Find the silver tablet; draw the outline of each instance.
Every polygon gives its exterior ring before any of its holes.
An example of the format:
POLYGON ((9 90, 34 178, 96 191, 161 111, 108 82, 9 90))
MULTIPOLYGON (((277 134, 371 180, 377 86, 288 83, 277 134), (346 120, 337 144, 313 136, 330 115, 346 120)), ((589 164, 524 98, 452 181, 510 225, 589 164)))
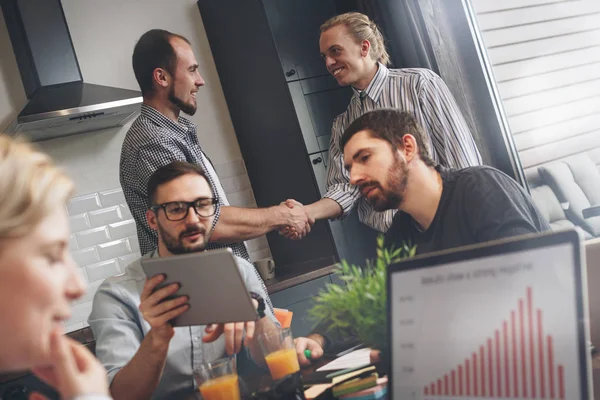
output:
POLYGON ((158 288, 174 283, 179 283, 181 287, 175 296, 185 295, 189 297, 190 309, 172 321, 174 326, 206 325, 213 323, 220 323, 250 321, 256 320, 258 316, 242 277, 236 260, 229 249, 222 249, 161 258, 142 259, 142 266, 147 276, 151 277, 163 273, 167 278, 158 288))

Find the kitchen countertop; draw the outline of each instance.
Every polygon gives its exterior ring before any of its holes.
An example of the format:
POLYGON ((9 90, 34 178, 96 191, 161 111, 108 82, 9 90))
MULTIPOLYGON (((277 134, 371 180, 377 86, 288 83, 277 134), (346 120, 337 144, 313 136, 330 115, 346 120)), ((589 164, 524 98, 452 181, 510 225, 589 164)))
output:
POLYGON ((333 258, 324 258, 300 264, 281 267, 277 266, 275 269, 275 278, 264 281, 269 294, 273 294, 278 292, 303 283, 331 274, 336 271, 337 265, 333 258))

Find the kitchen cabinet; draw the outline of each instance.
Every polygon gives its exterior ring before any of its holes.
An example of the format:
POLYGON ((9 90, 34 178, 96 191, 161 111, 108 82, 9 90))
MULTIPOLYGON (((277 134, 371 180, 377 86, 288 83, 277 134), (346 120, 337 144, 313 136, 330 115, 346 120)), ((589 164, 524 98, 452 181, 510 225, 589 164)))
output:
POLYGON ((279 57, 286 79, 290 81, 318 76, 327 75, 328 73, 320 56, 319 45, 320 25, 329 18, 337 14, 335 1, 331 0, 262 0, 263 5, 278 52, 279 57))
POLYGON ((309 318, 308 312, 314 304, 314 298, 321 290, 325 289, 327 283, 332 283, 331 275, 316 279, 276 293, 270 296, 274 307, 286 309, 294 313, 291 327, 294 337, 305 336, 311 332, 316 322, 309 318))
POLYGON ((332 123, 336 116, 345 111, 353 94, 351 87, 341 87, 331 75, 291 82, 288 85, 292 99, 300 124, 308 154, 328 150, 331 134, 332 123))
MULTIPOLYGON (((237 137, 259 207, 271 206, 289 198, 308 204, 320 199, 325 190, 326 163, 333 118, 346 109, 352 94, 351 87, 341 87, 326 71, 318 50, 319 25, 336 13, 349 11, 354 5, 354 1, 334 0, 197 0, 198 5, 237 137), (288 76, 291 68, 296 71, 294 77, 288 76)), ((320 259, 324 266, 331 264, 331 260, 347 259, 361 264, 375 253, 375 231, 359 223, 355 214, 343 222, 318 221, 314 226, 310 234, 300 241, 289 241, 275 232, 267 235, 272 254, 279 269, 292 268, 296 265, 320 259)))

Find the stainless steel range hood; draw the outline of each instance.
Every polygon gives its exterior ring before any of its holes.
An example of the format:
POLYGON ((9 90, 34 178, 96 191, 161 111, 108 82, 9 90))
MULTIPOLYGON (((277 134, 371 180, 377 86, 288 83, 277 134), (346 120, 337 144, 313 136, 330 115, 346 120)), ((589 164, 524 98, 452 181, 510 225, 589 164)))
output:
POLYGON ((4 17, 8 30, 27 97, 30 101, 4 131, 17 136, 22 134, 35 141, 114 127, 123 125, 137 115, 142 101, 141 93, 138 91, 84 83, 68 29, 60 0, 0 0, 4 17))

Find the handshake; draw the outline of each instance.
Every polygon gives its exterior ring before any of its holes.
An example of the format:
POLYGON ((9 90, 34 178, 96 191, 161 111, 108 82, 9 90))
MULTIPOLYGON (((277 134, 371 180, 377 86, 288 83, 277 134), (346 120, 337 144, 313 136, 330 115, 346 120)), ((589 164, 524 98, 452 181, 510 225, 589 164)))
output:
POLYGON ((315 218, 310 215, 308 208, 296 200, 288 199, 280 204, 279 206, 275 206, 281 214, 283 223, 280 225, 279 234, 293 240, 299 240, 306 236, 310 231, 315 222, 315 218))

